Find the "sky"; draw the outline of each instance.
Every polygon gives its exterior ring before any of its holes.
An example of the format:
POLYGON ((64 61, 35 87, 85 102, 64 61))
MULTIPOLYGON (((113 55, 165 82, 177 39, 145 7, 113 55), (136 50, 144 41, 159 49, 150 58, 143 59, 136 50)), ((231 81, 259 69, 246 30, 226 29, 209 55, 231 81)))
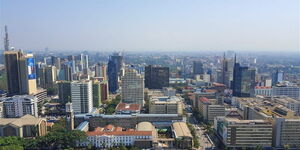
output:
MULTIPOLYGON (((110 51, 220 51, 228 50, 243 51, 300 51, 300 0, 0 0, 0 17, 1 37, 4 37, 4 25, 8 25, 10 45, 18 49, 37 50, 48 48, 52 50, 75 50, 79 51, 86 50, 97 51, 101 50, 110 51)), ((3 42, 0 42, 0 49, 3 49, 3 42)))

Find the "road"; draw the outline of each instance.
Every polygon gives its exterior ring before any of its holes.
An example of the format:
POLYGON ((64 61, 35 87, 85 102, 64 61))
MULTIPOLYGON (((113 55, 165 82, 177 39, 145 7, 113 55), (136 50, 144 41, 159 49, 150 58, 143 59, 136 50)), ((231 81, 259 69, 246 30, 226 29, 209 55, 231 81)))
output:
POLYGON ((190 105, 185 104, 185 110, 187 113, 189 123, 196 129, 196 133, 199 138, 199 140, 200 146, 198 150, 212 150, 214 146, 210 141, 205 133, 205 132, 204 128, 200 126, 200 123, 196 120, 192 114, 192 110, 190 105))

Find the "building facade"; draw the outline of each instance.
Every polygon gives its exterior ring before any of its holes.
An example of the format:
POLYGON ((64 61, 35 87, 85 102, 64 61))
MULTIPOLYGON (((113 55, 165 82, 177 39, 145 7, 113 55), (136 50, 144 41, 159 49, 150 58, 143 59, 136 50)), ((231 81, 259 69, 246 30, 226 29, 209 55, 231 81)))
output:
POLYGON ((71 84, 71 95, 72 107, 75 114, 78 113, 89 113, 92 111, 93 105, 93 94, 92 85, 92 81, 73 81, 71 84))
POLYGON ((153 66, 150 65, 145 67, 145 87, 151 89, 162 89, 164 87, 169 87, 169 69, 170 68, 166 67, 153 66))
POLYGON ((35 96, 23 95, 16 95, 12 97, 2 98, 3 104, 3 110, 4 118, 18 118, 28 114, 33 116, 38 117, 38 112, 37 101, 38 101, 36 97, 35 96))
POLYGON ((122 89, 121 98, 123 103, 134 104, 138 104, 142 106, 144 105, 144 77, 140 74, 138 74, 136 70, 127 68, 125 71, 125 75, 122 78, 122 89))

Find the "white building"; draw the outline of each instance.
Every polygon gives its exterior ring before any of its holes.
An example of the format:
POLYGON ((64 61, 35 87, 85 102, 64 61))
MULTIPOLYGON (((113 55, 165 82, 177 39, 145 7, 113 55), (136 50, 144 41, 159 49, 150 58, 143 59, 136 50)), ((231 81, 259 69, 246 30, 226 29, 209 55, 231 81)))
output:
POLYGON ((265 87, 255 87, 255 95, 270 96, 272 96, 272 87, 267 87, 263 86, 265 87))
POLYGON ((89 113, 92 111, 93 105, 93 100, 92 85, 92 81, 86 80, 88 81, 73 81, 71 84, 71 96, 73 112, 76 113, 89 113))
POLYGON ((290 109, 296 113, 296 115, 300 115, 300 101, 298 100, 296 100, 292 98, 284 96, 280 97, 272 97, 272 99, 273 101, 282 105, 288 108, 289 109, 290 109))
POLYGON ((176 94, 176 89, 169 87, 163 87, 163 90, 164 96, 175 96, 176 94))
POLYGON ((135 146, 141 148, 151 148, 152 146, 152 142, 155 135, 153 134, 155 129, 151 123, 147 122, 142 122, 138 124, 136 129, 124 129, 124 128, 111 125, 108 125, 104 127, 99 127, 94 130, 95 131, 86 132, 87 136, 87 141, 89 142, 82 142, 78 145, 82 146, 86 146, 90 144, 95 147, 100 148, 109 148, 118 146, 122 145, 127 146, 135 146))
POLYGON ((140 74, 138 74, 136 70, 127 68, 129 69, 126 69, 125 74, 122 78, 122 94, 121 92, 122 101, 123 103, 134 104, 140 104, 142 107, 144 104, 144 77, 140 74))
POLYGON ((16 95, 16 96, 4 98, 3 97, 0 101, 3 101, 3 116, 6 118, 18 118, 23 116, 27 114, 37 117, 38 117, 38 112, 37 101, 38 101, 36 97, 35 96, 25 95, 16 95))

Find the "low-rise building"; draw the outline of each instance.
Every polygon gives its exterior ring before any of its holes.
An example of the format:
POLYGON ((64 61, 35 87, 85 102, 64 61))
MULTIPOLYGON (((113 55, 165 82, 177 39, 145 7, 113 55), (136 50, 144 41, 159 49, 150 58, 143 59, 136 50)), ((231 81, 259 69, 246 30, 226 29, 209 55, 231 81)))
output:
POLYGON ((1 101, 3 101, 3 116, 6 118, 18 118, 23 116, 27 114, 32 115, 36 117, 38 117, 38 110, 37 103, 38 99, 34 96, 26 95, 18 95, 11 97, 1 98, 1 101))
POLYGON ((182 98, 176 96, 166 97, 168 96, 165 96, 161 97, 153 97, 150 99, 149 106, 149 113, 152 114, 182 114, 183 108, 182 98))
POLYGON ((33 137, 42 136, 46 134, 47 130, 47 126, 46 119, 42 118, 38 118, 30 115, 26 115, 20 118, 0 118, 0 137, 12 136, 25 137, 33 137))
POLYGON ((139 114, 140 112, 141 106, 138 104, 133 104, 119 103, 116 108, 116 109, 115 113, 118 114, 139 114))
POLYGON ((147 122, 141 122, 142 126, 138 124, 136 129, 126 129, 118 126, 108 125, 104 127, 97 127, 94 131, 86 132, 88 142, 82 142, 78 145, 83 146, 87 146, 88 144, 92 144, 92 146, 99 148, 107 148, 114 147, 122 145, 127 146, 136 146, 140 148, 151 148, 154 135, 153 137, 153 132, 154 128, 151 123, 147 122))
POLYGON ((190 131, 186 123, 184 122, 176 122, 172 124, 172 128, 175 140, 175 144, 177 148, 186 149, 191 149, 193 146, 193 136, 192 136, 190 131))
POLYGON ((256 87, 255 88, 255 95, 270 96, 272 96, 272 87, 258 86, 256 87))

